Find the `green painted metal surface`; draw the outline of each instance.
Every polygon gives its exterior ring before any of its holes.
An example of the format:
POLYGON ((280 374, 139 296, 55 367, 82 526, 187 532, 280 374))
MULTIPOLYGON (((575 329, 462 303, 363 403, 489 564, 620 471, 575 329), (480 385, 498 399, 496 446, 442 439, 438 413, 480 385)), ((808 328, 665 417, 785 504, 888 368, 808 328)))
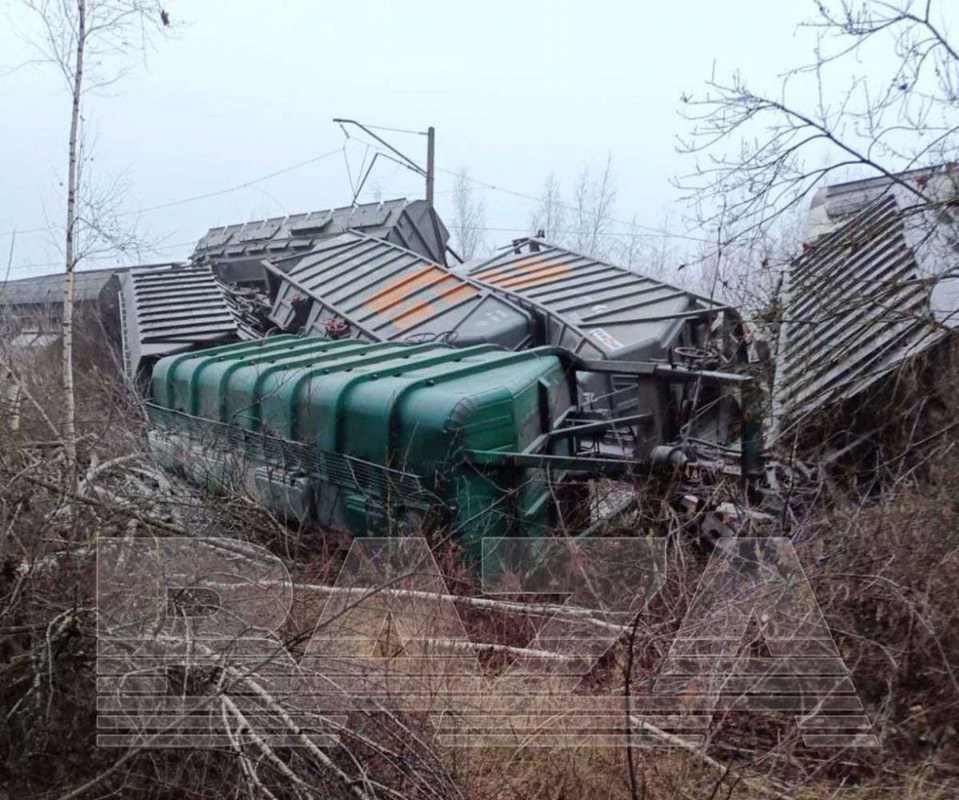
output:
MULTIPOLYGON (((520 535, 539 532, 550 523, 549 491, 534 470, 500 465, 477 465, 468 461, 466 451, 522 451, 543 434, 570 405, 569 385, 560 359, 545 350, 513 353, 489 345, 455 349, 435 344, 375 343, 280 336, 164 358, 154 367, 152 387, 153 405, 186 419, 203 421, 245 436, 295 444, 313 452, 315 504, 321 522, 344 525, 356 534, 390 532, 399 518, 418 519, 426 511, 441 512, 457 537, 472 546, 482 535, 520 535), (429 499, 391 496, 374 481, 350 480, 351 464, 364 464, 383 471, 416 476, 429 499)), ((173 415, 157 415, 153 426, 161 430, 172 426, 173 415)), ((259 460, 277 450, 259 447, 259 460)), ((231 435, 231 449, 243 440, 231 435)))

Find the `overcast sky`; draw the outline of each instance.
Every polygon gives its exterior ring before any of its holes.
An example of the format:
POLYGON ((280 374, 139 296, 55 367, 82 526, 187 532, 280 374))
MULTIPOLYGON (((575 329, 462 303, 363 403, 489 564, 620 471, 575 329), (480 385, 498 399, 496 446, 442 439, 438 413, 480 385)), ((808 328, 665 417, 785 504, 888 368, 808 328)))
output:
MULTIPOLYGON (((331 151, 334 155, 253 186, 141 214, 140 228, 159 243, 149 260, 185 259, 197 238, 210 226, 348 204, 352 196, 345 157, 355 173, 366 151, 361 143, 348 143, 331 118, 341 115, 380 125, 421 130, 432 124, 437 130, 438 175, 438 207, 447 219, 453 171, 465 165, 474 178, 510 191, 536 195, 552 170, 568 188, 586 161, 598 165, 611 153, 619 190, 616 214, 657 228, 669 214, 674 231, 684 227, 671 178, 693 166, 676 152, 676 139, 687 127, 678 114, 680 93, 700 91, 714 64, 722 74, 738 69, 762 82, 808 58, 810 41, 794 33, 796 24, 815 10, 811 0, 676 0, 672 2, 535 2, 488 0, 484 3, 273 0, 168 0, 169 11, 182 25, 174 37, 164 40, 107 95, 87 98, 84 114, 97 133, 95 170, 108 175, 125 171, 129 185, 122 206, 130 212, 236 186, 331 151)), ((34 55, 17 34, 25 16, 15 0, 0 0, 0 107, 4 108, 0 130, 0 252, 5 265, 11 230, 25 231, 61 221, 70 104, 61 78, 50 66, 29 66, 3 74, 34 55)), ((492 243, 503 242, 526 229, 532 203, 510 194, 477 186, 487 210, 492 243)), ((61 257, 49 233, 40 231, 17 235, 11 279, 56 270, 61 257)), ((361 199, 422 196, 422 180, 387 162, 375 171, 361 199)), ((390 135, 413 156, 425 156, 425 137, 390 135)))

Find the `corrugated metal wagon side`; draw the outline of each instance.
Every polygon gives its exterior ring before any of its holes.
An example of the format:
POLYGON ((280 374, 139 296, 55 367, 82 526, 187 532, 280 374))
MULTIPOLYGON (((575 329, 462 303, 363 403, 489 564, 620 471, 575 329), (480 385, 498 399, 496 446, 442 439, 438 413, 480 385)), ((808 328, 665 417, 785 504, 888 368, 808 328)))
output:
POLYGON ((782 325, 777 359, 774 422, 776 435, 800 435, 808 423, 823 419, 822 410, 869 401, 865 392, 891 373, 942 342, 958 325, 959 281, 954 277, 959 264, 954 237, 954 224, 899 187, 891 187, 830 234, 821 238, 790 266, 785 282, 785 319, 782 325))
POLYGON ((535 351, 511 353, 489 345, 455 349, 435 344, 372 343, 354 339, 334 340, 281 336, 161 359, 153 373, 150 446, 163 465, 183 470, 196 482, 244 489, 284 515, 312 519, 362 535, 370 531, 382 535, 439 520, 470 549, 485 535, 524 534, 544 530, 552 512, 548 487, 537 482, 532 470, 478 465, 467 458, 468 451, 522 451, 549 431, 554 418, 568 410, 571 401, 566 372, 558 357, 535 351))
MULTIPOLYGON (((470 276, 531 312, 535 321, 533 341, 537 345, 561 345, 587 361, 616 363, 654 361, 697 369, 727 369, 739 359, 739 316, 728 306, 664 282, 537 239, 527 239, 469 270, 470 276), (716 340, 729 339, 722 348, 716 348, 716 340)), ((669 441, 680 433, 676 419, 690 395, 685 386, 670 388, 667 380, 640 379, 611 371, 581 372, 579 377, 583 404, 620 416, 651 410, 655 419, 649 443, 669 441)), ((696 387, 694 401, 705 413, 694 412, 686 435, 724 444, 738 435, 733 418, 738 414, 737 403, 727 389, 717 384, 715 389, 696 387)))
POLYGON ((366 234, 407 249, 439 264, 445 264, 446 246, 449 234, 433 207, 421 200, 397 199, 380 203, 371 203, 299 214, 213 228, 199 240, 192 257, 193 262, 211 266, 219 278, 227 283, 262 284, 266 278, 262 262, 282 260, 287 269, 324 241, 352 230, 366 234))
POLYGON ((101 303, 115 304, 118 312, 121 344, 125 372, 131 380, 146 372, 157 359, 163 356, 237 338, 237 325, 235 317, 226 304, 221 286, 207 267, 172 266, 153 268, 134 268, 113 277, 101 295, 101 303))
POLYGON ((330 239, 289 268, 284 263, 265 264, 278 286, 271 319, 282 329, 320 336, 351 335, 374 341, 443 341, 460 347, 486 343, 518 350, 531 344, 532 314, 489 288, 406 249, 372 237, 352 232, 330 239))

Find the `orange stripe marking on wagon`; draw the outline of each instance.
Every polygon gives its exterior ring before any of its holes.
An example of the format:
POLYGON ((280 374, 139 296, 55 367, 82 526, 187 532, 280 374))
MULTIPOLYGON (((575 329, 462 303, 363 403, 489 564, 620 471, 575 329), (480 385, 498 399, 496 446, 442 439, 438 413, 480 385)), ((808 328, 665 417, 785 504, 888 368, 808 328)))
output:
POLYGON ((422 269, 394 280, 385 287, 365 300, 363 304, 364 308, 371 313, 379 314, 407 300, 411 295, 420 290, 448 280, 451 276, 443 270, 433 266, 428 266, 422 269))

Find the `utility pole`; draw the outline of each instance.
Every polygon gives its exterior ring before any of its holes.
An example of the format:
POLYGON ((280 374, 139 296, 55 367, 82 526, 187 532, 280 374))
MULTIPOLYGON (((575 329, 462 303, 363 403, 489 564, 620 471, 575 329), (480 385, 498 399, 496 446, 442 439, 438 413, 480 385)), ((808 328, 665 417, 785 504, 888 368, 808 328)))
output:
POLYGON ((346 125, 353 125, 387 148, 390 152, 378 151, 370 162, 355 191, 353 201, 355 203, 377 159, 381 156, 402 166, 425 178, 425 200, 432 208, 434 199, 435 155, 435 128, 431 125, 426 132, 401 130, 363 124, 353 119, 334 118, 333 122, 339 124, 347 136, 346 125), (371 128, 409 134, 423 135, 427 136, 427 164, 426 169, 374 132, 371 128))
POLYGON ((427 153, 426 182, 426 202, 431 207, 433 206, 434 196, 435 160, 435 130, 433 126, 429 126, 427 133, 427 153))

